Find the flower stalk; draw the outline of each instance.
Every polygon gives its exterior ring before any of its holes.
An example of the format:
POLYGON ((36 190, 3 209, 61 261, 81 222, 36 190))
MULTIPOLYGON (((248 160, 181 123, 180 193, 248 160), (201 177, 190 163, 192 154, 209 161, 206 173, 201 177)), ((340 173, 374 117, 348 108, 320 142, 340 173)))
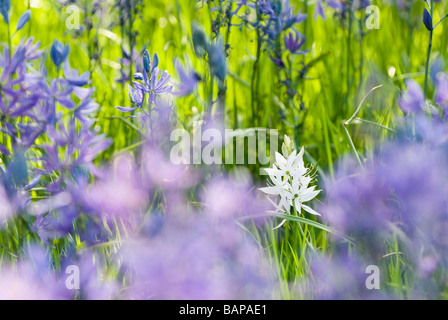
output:
MULTIPOLYGON (((430 56, 432 47, 432 43, 433 33, 434 28, 431 24, 431 28, 429 31, 429 38, 428 45, 426 62, 425 69, 424 91, 424 95, 425 99, 427 97, 428 81, 429 68, 430 60, 430 56)), ((430 9, 431 23, 432 25, 432 19, 434 11, 433 10, 433 0, 431 0, 430 5, 430 9)))

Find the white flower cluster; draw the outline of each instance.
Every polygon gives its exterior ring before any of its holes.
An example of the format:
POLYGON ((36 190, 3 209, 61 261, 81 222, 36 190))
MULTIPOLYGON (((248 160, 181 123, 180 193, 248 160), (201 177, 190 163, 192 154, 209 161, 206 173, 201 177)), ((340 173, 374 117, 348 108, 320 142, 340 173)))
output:
MULTIPOLYGON (((291 209, 295 209, 299 215, 302 208, 311 214, 316 215, 321 215, 304 203, 313 199, 319 194, 321 190, 315 190, 315 186, 308 187, 313 178, 310 173, 310 169, 306 168, 303 159, 304 149, 303 146, 298 155, 296 150, 292 151, 287 158, 277 152, 275 153, 276 162, 271 169, 265 169, 271 179, 271 184, 264 188, 259 189, 267 195, 275 196, 280 198, 279 202, 275 203, 269 199, 275 207, 277 212, 291 214, 291 209)), ((281 224, 275 228, 277 228, 284 224, 287 220, 283 220, 281 224)), ((286 152, 284 147, 283 153, 286 152)))

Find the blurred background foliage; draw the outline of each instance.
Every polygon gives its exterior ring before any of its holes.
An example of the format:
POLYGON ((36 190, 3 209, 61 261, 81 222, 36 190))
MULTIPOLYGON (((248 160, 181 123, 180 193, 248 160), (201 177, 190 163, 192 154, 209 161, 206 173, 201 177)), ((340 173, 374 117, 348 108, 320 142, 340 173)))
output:
MULTIPOLYGON (((385 84, 378 94, 371 94, 359 117, 393 128, 394 118, 399 111, 396 101, 405 79, 411 77, 422 83, 423 79, 428 35, 420 18, 425 4, 417 0, 407 12, 384 1, 377 1, 380 11, 380 29, 367 29, 364 24, 366 12, 356 12, 350 27, 347 17, 342 18, 329 10, 326 21, 321 18, 313 19, 313 1, 291 0, 296 11, 306 12, 309 17, 296 28, 306 36, 305 48, 311 52, 295 59, 295 66, 312 63, 298 89, 300 98, 294 102, 296 124, 292 122, 285 91, 280 85, 283 76, 272 62, 266 48, 262 48, 259 65, 258 93, 255 98, 256 122, 251 115, 251 79, 257 51, 256 33, 244 26, 233 26, 227 36, 227 27, 220 30, 228 41, 228 66, 227 91, 225 98, 225 115, 228 128, 250 128, 255 122, 258 127, 277 128, 281 133, 290 134, 297 130, 296 144, 304 145, 309 153, 325 171, 332 173, 335 160, 349 149, 341 123, 352 115, 360 101, 371 88, 379 84, 385 84)), ((70 15, 57 1, 37 0, 31 2, 32 18, 30 23, 14 37, 13 44, 17 44, 23 36, 33 36, 42 43, 42 49, 50 49, 54 38, 71 45, 69 58, 71 66, 82 71, 92 70, 92 84, 96 89, 94 96, 101 107, 96 124, 115 141, 113 146, 103 154, 104 159, 138 141, 140 135, 122 120, 123 114, 113 107, 118 106, 129 106, 125 85, 116 81, 120 76, 122 47, 129 52, 129 41, 120 28, 120 12, 112 1, 101 1, 106 13, 94 22, 90 33, 67 29, 66 22, 70 15), (99 48, 97 60, 89 59, 89 50, 95 51, 99 48)), ((211 37, 215 36, 211 29, 215 13, 210 11, 206 1, 156 0, 143 4, 141 16, 133 21, 132 31, 136 33, 134 49, 139 53, 146 47, 150 53, 159 53, 160 67, 175 76, 174 59, 178 57, 183 61, 189 61, 200 75, 207 75, 207 63, 195 56, 192 44, 191 27, 193 22, 198 22, 211 37)), ((361 153, 368 154, 376 141, 386 138, 389 133, 375 126, 363 123, 350 128, 356 146, 361 153)), ((198 119, 206 104, 193 95, 175 101, 175 112, 179 126, 191 128, 193 120, 198 119)), ((443 23, 435 32, 431 61, 447 59, 447 43, 443 23)), ((28 6, 27 1, 13 1, 11 17, 12 26, 28 6)), ((197 94, 204 99, 208 96, 209 84, 204 84, 197 94)), ((443 15, 446 4, 436 6, 435 21, 443 15)), ((80 6, 81 31, 89 19, 80 6)), ((48 55, 46 61, 50 76, 57 74, 48 55)), ((6 26, 0 27, 0 40, 7 41, 6 26)))

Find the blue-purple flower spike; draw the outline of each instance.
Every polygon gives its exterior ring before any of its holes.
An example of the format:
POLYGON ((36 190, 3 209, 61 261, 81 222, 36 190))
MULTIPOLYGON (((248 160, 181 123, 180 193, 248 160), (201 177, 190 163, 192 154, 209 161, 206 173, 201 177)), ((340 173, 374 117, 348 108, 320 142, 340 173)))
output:
POLYGON ((16 28, 16 32, 22 29, 30 19, 31 17, 31 10, 26 10, 19 19, 16 28))
POLYGON ((10 0, 0 0, 0 13, 2 14, 3 18, 7 25, 8 23, 9 25, 9 14, 10 4, 10 0))
POLYGON ((433 23, 432 18, 428 10, 425 7, 423 14, 423 22, 428 31, 432 31, 433 29, 433 23))
POLYGON ((66 45, 63 44, 56 39, 53 43, 51 49, 50 55, 52 60, 56 67, 60 67, 62 63, 66 60, 68 56, 70 51, 70 47, 68 44, 66 45))

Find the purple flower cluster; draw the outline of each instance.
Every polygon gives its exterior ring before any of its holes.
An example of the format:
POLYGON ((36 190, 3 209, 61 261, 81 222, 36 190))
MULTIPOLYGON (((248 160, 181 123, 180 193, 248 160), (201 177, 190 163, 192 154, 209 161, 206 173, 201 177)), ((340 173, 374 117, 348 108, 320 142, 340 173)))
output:
POLYGON ((0 266, 0 284, 3 289, 0 293, 0 300, 58 300, 79 299, 100 300, 116 298, 118 295, 119 287, 115 281, 104 279, 101 270, 102 264, 92 262, 100 260, 98 256, 86 252, 81 254, 77 258, 65 257, 61 263, 61 271, 55 271, 49 262, 50 258, 45 249, 36 245, 32 245, 26 251, 21 259, 14 267, 10 266, 0 266), (67 271, 71 271, 74 266, 79 273, 79 279, 71 279, 67 278, 67 271), (79 290, 72 290, 71 286, 79 287, 79 290))
MULTIPOLYGON (((188 171, 181 174, 186 168, 171 165, 163 173, 155 171, 153 153, 158 151, 151 149, 147 153, 153 160, 145 166, 152 182, 156 185, 162 186, 166 193, 165 214, 154 213, 142 220, 142 227, 128 239, 124 243, 117 257, 122 262, 123 272, 132 280, 130 286, 124 290, 124 298, 137 299, 265 299, 272 298, 272 288, 275 283, 270 269, 260 254, 258 246, 245 235, 243 230, 235 222, 235 218, 248 214, 255 214, 266 211, 267 203, 259 201, 250 189, 250 183, 236 178, 217 178, 206 184, 199 196, 200 209, 187 208, 187 200, 182 194, 182 189, 191 187, 195 180, 188 171), (166 176, 162 181, 161 175, 166 176)), ((155 158, 160 160, 158 168, 163 168, 167 166, 160 152, 155 158)))
MULTIPOLYGON (((80 289, 75 291, 60 289, 64 283, 55 279, 66 279, 62 272, 49 272, 49 279, 43 285, 34 270, 28 270, 12 275, 8 268, 0 270, 0 284, 4 289, 23 284, 20 292, 6 290, 6 298, 34 298, 32 289, 43 287, 43 298, 73 298, 73 291, 81 299, 272 299, 275 283, 273 271, 262 256, 258 246, 235 221, 246 215, 255 216, 266 211, 269 206, 265 200, 260 200, 251 188, 252 184, 247 178, 217 177, 208 182, 202 190, 197 192, 198 207, 190 207, 186 191, 196 187, 202 178, 190 167, 172 164, 161 150, 147 143, 142 150, 140 157, 135 159, 128 155, 119 155, 94 183, 80 182, 76 185, 71 185, 68 191, 33 204, 29 209, 46 211, 53 206, 55 213, 63 209, 67 218, 70 208, 76 208, 75 213, 84 212, 94 220, 103 221, 107 227, 103 228, 104 238, 99 238, 100 234, 92 225, 86 224, 87 234, 75 232, 85 244, 94 246, 78 252, 68 251, 62 262, 62 270, 71 265, 77 266, 81 272, 80 289), (109 244, 108 239, 115 239, 120 234, 121 240, 116 253, 106 258, 94 251, 95 246, 115 246, 113 242, 109 244), (100 276, 112 268, 119 268, 119 277, 111 279, 100 276), (124 288, 118 283, 126 283, 124 288)), ((49 238, 62 236, 58 232, 63 224, 53 213, 44 216, 39 214, 33 229, 48 243, 49 238)), ((41 251, 32 249, 31 253, 36 254, 41 251)))
POLYGON ((141 66, 141 59, 136 50, 136 39, 139 32, 135 26, 135 21, 142 16, 143 0, 110 0, 114 3, 113 7, 114 7, 118 16, 114 20, 118 21, 120 27, 122 39, 122 56, 119 60, 121 67, 118 82, 125 83, 132 80, 134 65, 140 73, 139 69, 141 66))
POLYGON ((128 69, 135 65, 137 72, 141 73, 143 64, 142 54, 138 54, 134 47, 131 52, 129 52, 123 48, 122 49, 122 56, 119 60, 121 66, 120 71, 120 78, 117 79, 117 82, 121 83, 125 83, 131 80, 128 75, 131 74, 131 71, 128 69))
POLYGON ((314 11, 314 16, 316 19, 319 15, 322 19, 326 20, 325 13, 325 8, 328 7, 334 10, 336 15, 344 19, 348 17, 350 12, 359 12, 366 9, 371 3, 371 0, 317 0, 314 11))
MULTIPOLYGON (((283 38, 286 48, 292 53, 299 54, 303 54, 307 51, 299 50, 304 44, 306 38, 298 32, 294 27, 305 20, 308 15, 300 13, 295 13, 293 8, 289 0, 242 0, 237 2, 236 10, 230 10, 231 5, 226 2, 220 5, 225 8, 214 8, 214 11, 227 11, 227 23, 229 30, 231 26, 241 26, 241 23, 231 23, 233 17, 237 17, 245 24, 257 32, 258 35, 270 50, 273 62, 279 66, 284 67, 282 59, 282 46, 281 41, 283 38)), ((218 15, 215 24, 222 24, 224 19, 218 15)), ((230 43, 225 45, 230 48, 230 43)), ((216 30, 216 26, 211 29, 216 30)))
POLYGON ((370 264, 355 254, 349 255, 338 254, 333 256, 327 255, 316 255, 309 258, 310 262, 310 271, 313 277, 308 277, 301 280, 296 288, 297 294, 305 299, 334 300, 364 300, 393 299, 393 295, 387 295, 384 290, 369 290, 366 286, 366 279, 368 276, 365 271, 370 264))
POLYGON ((77 186, 92 175, 100 175, 100 170, 92 163, 96 157, 111 144, 110 140, 93 128, 95 120, 93 116, 100 106, 92 98, 94 89, 85 87, 89 81, 89 73, 80 74, 70 67, 67 58, 69 49, 58 41, 54 42, 51 51, 51 58, 57 68, 63 64, 64 77, 52 79, 47 76, 47 70, 41 65, 40 70, 32 69, 32 63, 41 57, 43 52, 39 50, 39 43, 34 44, 32 38, 20 42, 15 51, 11 53, 6 48, 0 56, 0 64, 2 93, 0 97, 1 139, 0 148, 3 165, 0 175, 5 205, 2 217, 15 215, 26 211, 36 217, 32 229, 41 237, 44 242, 49 243, 48 234, 60 234, 71 230, 74 220, 81 212, 76 211, 71 200, 77 197, 77 186), (36 187, 42 187, 45 192, 45 199, 40 201, 31 201, 30 190, 36 187))
POLYGON ((141 120, 142 128, 153 129, 152 112, 154 110, 166 109, 166 102, 160 100, 163 96, 172 94, 173 87, 170 83, 170 79, 171 77, 166 70, 161 75, 158 67, 159 63, 159 59, 157 53, 151 58, 147 50, 145 50, 143 57, 143 70, 134 74, 133 86, 128 85, 128 94, 133 107, 115 107, 120 111, 125 113, 130 112, 139 111, 130 116, 141 120), (146 94, 149 97, 146 99, 146 94), (148 103, 146 106, 146 100, 148 103))
MULTIPOLYGON (((376 159, 361 170, 352 169, 358 167, 349 162, 340 169, 335 181, 327 184, 327 203, 320 208, 323 217, 333 228, 353 237, 359 247, 355 256, 362 261, 364 265, 385 265, 391 256, 400 255, 400 259, 404 259, 408 268, 405 275, 413 286, 412 296, 422 298, 436 298, 443 289, 443 284, 446 280, 444 271, 447 267, 448 240, 445 231, 448 224, 447 188, 448 172, 448 129, 443 121, 429 121, 424 114, 419 114, 413 126, 412 135, 408 135, 409 129, 404 129, 397 139, 383 145, 377 152, 376 159), (420 288, 431 277, 435 283, 431 290, 420 288)), ((347 255, 345 249, 338 249, 335 260, 347 255)), ((350 261, 356 258, 348 257, 344 261, 350 261)))
POLYGON ((329 7, 333 9, 339 10, 343 10, 344 9, 344 5, 341 0, 317 0, 317 3, 315 4, 314 17, 316 19, 319 15, 322 19, 326 20, 324 9, 324 3, 329 7))
POLYGON ((14 267, 6 266, 0 267, 0 284, 3 290, 0 293, 0 300, 61 300, 73 298, 73 293, 66 289, 63 282, 58 279, 48 263, 49 259, 44 249, 36 246, 31 246, 27 251, 24 258, 14 267))
MULTIPOLYGON (((107 298, 140 299, 190 299, 194 298, 223 299, 271 298, 275 283, 272 272, 262 256, 258 246, 245 235, 245 230, 234 220, 245 215, 255 216, 266 211, 268 204, 258 199, 251 189, 250 181, 233 178, 214 178, 202 189, 197 188, 202 177, 190 167, 174 165, 152 141, 145 142, 137 157, 121 154, 108 166, 97 168, 93 162, 94 158, 109 145, 110 141, 92 129, 94 122, 92 115, 99 107, 91 97, 94 90, 84 87, 88 81, 88 74, 80 74, 64 63, 64 77, 49 80, 45 71, 32 72, 27 69, 27 60, 23 59, 22 63, 18 62, 14 72, 7 71, 6 81, 17 81, 7 84, 12 92, 2 100, 6 109, 20 96, 27 97, 34 93, 33 103, 20 112, 23 102, 3 117, 8 129, 4 131, 11 141, 1 146, 3 150, 13 149, 4 160, 11 158, 0 185, 0 220, 4 222, 23 212, 35 217, 29 227, 46 245, 53 246, 55 239, 73 237, 88 247, 85 254, 79 251, 69 242, 66 249, 67 255, 62 262, 62 267, 74 265, 81 269, 80 289, 74 292, 63 288, 63 271, 50 271, 44 285, 36 276, 36 271, 27 267, 15 274, 6 266, 0 270, 0 286, 7 288, 23 284, 22 292, 10 291, 4 298, 35 298, 32 293, 40 289, 46 299, 60 298, 101 299, 107 298), (99 256, 92 247, 107 246, 110 240, 120 238, 120 250, 110 257, 99 256), (39 185, 44 185, 45 195, 42 200, 32 201, 27 192, 39 185), (197 189, 198 209, 191 209, 186 191, 197 189), (119 269, 119 275, 110 281, 100 281, 101 275, 112 268, 119 269), (27 169, 36 161, 40 164, 31 170, 27 169), (29 170, 36 177, 28 181, 29 170), (21 127, 10 119, 20 119, 21 127), (21 90, 22 95, 16 94, 14 90, 21 90), (25 80, 19 81, 21 72, 25 80), (124 288, 117 283, 127 283, 124 288)), ((134 74, 134 86, 129 88, 133 109, 118 108, 122 111, 143 111, 145 100, 160 112, 163 104, 158 97, 172 92, 167 71, 159 75, 157 53, 151 58, 147 52, 143 57, 143 72, 134 74)), ((66 58, 66 46, 56 43, 52 59, 56 65, 66 58)), ((180 78, 197 80, 196 74, 177 63, 180 78)), ((178 86, 178 94, 186 94, 194 90, 194 84, 189 87, 178 86)), ((32 50, 22 50, 23 54, 36 55, 32 50)), ((30 254, 39 254, 40 249, 33 249, 30 254)), ((26 265, 24 257, 18 262, 26 265)), ((8 69, 10 64, 5 61, 4 66, 8 69)))
POLYGON ((420 115, 424 113, 434 114, 435 120, 438 119, 443 120, 448 114, 448 75, 440 71, 435 77, 435 94, 434 105, 426 101, 421 87, 414 79, 410 79, 405 82, 406 90, 399 99, 398 104, 403 113, 408 114, 420 115))
POLYGON ((283 38, 286 49, 292 53, 299 54, 304 54, 307 52, 301 49, 305 42, 305 36, 300 34, 294 27, 305 20, 307 16, 306 14, 298 13, 294 13, 294 9, 291 5, 289 0, 273 1, 257 1, 255 8, 257 15, 259 18, 252 24, 254 28, 258 30, 264 38, 265 43, 271 50, 271 59, 278 67, 286 67, 282 57, 284 48, 281 43, 281 39, 283 38))

